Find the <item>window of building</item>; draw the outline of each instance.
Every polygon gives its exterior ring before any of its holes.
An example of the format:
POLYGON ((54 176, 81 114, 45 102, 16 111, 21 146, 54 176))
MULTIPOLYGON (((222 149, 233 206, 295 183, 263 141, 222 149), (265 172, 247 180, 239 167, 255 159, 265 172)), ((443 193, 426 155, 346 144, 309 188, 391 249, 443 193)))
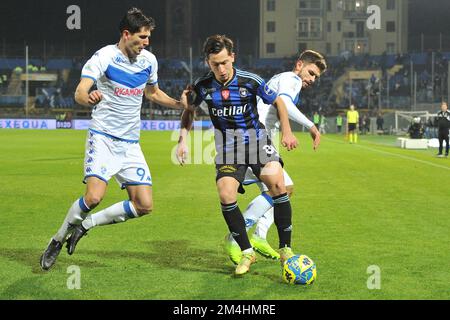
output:
POLYGON ((319 18, 311 18, 310 21, 310 37, 315 38, 320 37, 322 32, 322 20, 319 18))
POLYGON ((339 54, 341 51, 341 43, 339 43, 341 42, 337 43, 337 53, 339 54))
POLYGON ((326 46, 326 53, 327 55, 331 55, 331 43, 328 43, 327 41, 326 46))
POLYGON ((269 54, 275 53, 275 43, 266 43, 266 53, 269 54))
POLYGON ((365 35, 364 30, 365 32, 365 22, 361 22, 360 21, 356 22, 356 37, 359 38, 363 38, 365 35))
POLYGON ((319 0, 299 0, 299 8, 302 9, 321 9, 321 1, 319 0))
POLYGON ((344 45, 344 50, 347 51, 354 52, 355 47, 355 43, 354 40, 345 40, 344 45))
POLYGON ((389 10, 395 10, 395 0, 387 0, 386 9, 389 10))
POLYGON ((395 54, 396 52, 396 48, 395 43, 387 43, 386 46, 386 53, 389 54, 395 54))
POLYGON ((275 0, 267 0, 267 8, 266 6, 267 11, 275 11, 276 9, 275 0))
POLYGON ((344 1, 343 5, 344 11, 351 12, 355 12, 353 11, 360 12, 365 12, 367 7, 367 4, 365 0, 342 0, 344 1))
POLYGON ((395 25, 395 21, 388 21, 386 24, 386 31, 389 32, 395 32, 396 30, 395 25))
POLYGON ((271 32, 275 32, 275 22, 273 21, 267 21, 266 30, 268 33, 271 32))
POLYGON ((327 10, 328 12, 332 11, 332 5, 331 0, 327 0, 327 10))
POLYGON ((342 24, 341 21, 338 21, 337 24, 337 31, 340 32, 341 32, 341 28, 342 24))
POLYGON ((322 19, 320 18, 314 18, 310 17, 312 18, 299 18, 298 21, 298 37, 301 38, 318 38, 322 36, 322 19))
POLYGON ((327 22, 327 32, 331 32, 332 30, 332 26, 331 22, 327 22))
POLYGON ((303 18, 298 20, 298 37, 303 38, 308 37, 309 35, 309 24, 308 19, 303 18))

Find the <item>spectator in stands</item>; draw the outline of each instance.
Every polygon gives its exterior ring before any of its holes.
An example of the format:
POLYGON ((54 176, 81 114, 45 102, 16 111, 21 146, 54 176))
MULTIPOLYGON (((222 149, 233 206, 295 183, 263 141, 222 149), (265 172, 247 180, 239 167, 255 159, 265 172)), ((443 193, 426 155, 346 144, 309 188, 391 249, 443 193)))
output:
POLYGON ((19 66, 16 66, 14 69, 14 73, 17 75, 19 75, 23 73, 23 69, 19 66))

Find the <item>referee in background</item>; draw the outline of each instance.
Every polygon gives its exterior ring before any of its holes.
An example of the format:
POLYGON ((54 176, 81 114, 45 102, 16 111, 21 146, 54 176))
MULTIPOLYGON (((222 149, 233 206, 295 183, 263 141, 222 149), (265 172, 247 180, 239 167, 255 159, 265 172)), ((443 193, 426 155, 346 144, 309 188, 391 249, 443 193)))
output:
POLYGON ((450 118, 450 114, 448 111, 448 107, 447 102, 442 102, 441 106, 441 110, 437 115, 438 130, 439 148, 439 153, 436 155, 439 157, 443 157, 442 150, 443 152, 443 142, 446 141, 446 149, 445 156, 448 157, 449 153, 449 140, 450 118))

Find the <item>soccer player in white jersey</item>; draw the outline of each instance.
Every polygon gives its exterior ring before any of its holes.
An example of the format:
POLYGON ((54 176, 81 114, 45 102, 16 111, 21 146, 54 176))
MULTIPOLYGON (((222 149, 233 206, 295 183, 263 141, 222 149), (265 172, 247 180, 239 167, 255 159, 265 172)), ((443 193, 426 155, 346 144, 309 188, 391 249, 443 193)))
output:
POLYGON ((132 218, 137 218, 150 213, 153 207, 151 174, 139 144, 140 130, 140 114, 143 96, 158 104, 177 109, 183 109, 183 104, 167 95, 158 86, 157 79, 158 64, 155 56, 144 48, 149 45, 149 38, 155 26, 154 19, 145 16, 138 8, 131 8, 119 23, 120 39, 117 44, 106 46, 97 51, 83 67, 80 81, 75 93, 75 100, 81 105, 93 107, 91 124, 87 135, 84 165, 84 182, 86 186, 86 193, 74 202, 70 208, 63 223, 58 231, 51 239, 40 260, 41 269, 47 270, 54 264, 66 240, 68 253, 72 254, 78 241, 86 232, 94 227, 127 221, 132 218), (89 214, 101 201, 105 194, 108 182, 113 176, 123 189, 127 190, 128 198, 94 214, 89 214), (89 92, 95 83, 98 89, 89 92))
MULTIPOLYGON (((314 123, 309 120, 296 106, 300 95, 300 91, 309 87, 316 81, 327 68, 326 62, 324 58, 320 53, 310 50, 306 50, 300 54, 295 64, 293 71, 280 73, 272 77, 268 83, 269 87, 276 92, 283 100, 287 107, 289 118, 294 121, 307 128, 310 132, 313 142, 313 146, 314 150, 320 145, 320 134, 314 123)), ((274 221, 273 210, 273 203, 266 186, 256 178, 251 169, 248 169, 243 185, 249 185, 256 182, 261 191, 261 195, 257 196, 248 206, 243 215, 245 220, 247 231, 256 224, 256 228, 250 240, 254 250, 266 257, 274 259, 279 259, 279 253, 272 248, 267 241, 267 232, 274 221)), ((274 139, 273 135, 278 131, 280 126, 276 107, 264 103, 259 99, 258 104, 259 121, 264 124, 273 141, 274 139)), ((236 264, 239 262, 242 254, 239 247, 230 234, 225 237, 225 249, 231 260, 236 264)), ((286 188, 289 196, 292 195, 294 183, 285 170, 283 169, 286 188)))

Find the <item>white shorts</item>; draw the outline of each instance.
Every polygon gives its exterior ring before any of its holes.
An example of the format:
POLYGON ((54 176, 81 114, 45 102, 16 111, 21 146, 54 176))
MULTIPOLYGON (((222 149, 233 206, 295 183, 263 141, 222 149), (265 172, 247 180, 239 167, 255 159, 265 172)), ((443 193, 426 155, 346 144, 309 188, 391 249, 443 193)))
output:
POLYGON ((108 183, 113 175, 123 190, 127 185, 152 185, 152 180, 150 171, 143 154, 139 143, 132 143, 121 140, 104 133, 96 131, 95 132, 90 129, 87 134, 84 167, 84 184, 88 177, 96 177, 108 183))
MULTIPOLYGON (((267 186, 256 177, 253 172, 251 168, 247 168, 246 174, 245 177, 244 182, 242 183, 244 186, 249 185, 256 183, 259 188, 261 192, 267 192, 268 190, 267 186)), ((292 180, 286 171, 283 168, 283 171, 285 186, 290 186, 294 185, 293 181, 292 180)))

